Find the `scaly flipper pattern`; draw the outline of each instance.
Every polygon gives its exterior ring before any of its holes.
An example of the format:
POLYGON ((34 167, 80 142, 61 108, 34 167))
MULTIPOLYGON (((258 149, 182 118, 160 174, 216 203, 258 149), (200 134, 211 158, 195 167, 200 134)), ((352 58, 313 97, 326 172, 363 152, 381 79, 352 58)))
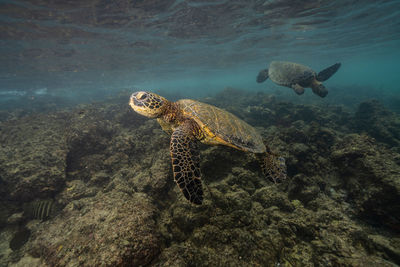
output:
POLYGON ((192 122, 188 120, 175 129, 171 136, 170 149, 174 179, 185 197, 187 199, 192 203, 199 205, 201 205, 203 200, 203 194, 200 171, 200 158, 196 139, 193 130, 192 122))
POLYGON ((298 84, 292 84, 291 87, 298 95, 300 95, 304 93, 304 88, 298 84))
POLYGON ((276 183, 283 180, 287 178, 287 170, 284 158, 279 156, 274 153, 267 147, 267 152, 261 154, 257 154, 258 158, 259 159, 262 171, 265 176, 270 179, 275 183, 276 183))

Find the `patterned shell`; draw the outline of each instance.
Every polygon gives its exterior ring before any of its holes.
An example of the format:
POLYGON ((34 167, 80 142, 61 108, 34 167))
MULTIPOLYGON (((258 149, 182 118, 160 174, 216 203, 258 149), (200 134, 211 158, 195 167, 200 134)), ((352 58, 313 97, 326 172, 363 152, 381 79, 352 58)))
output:
POLYGON ((297 63, 278 61, 272 61, 269 66, 268 73, 271 80, 276 83, 285 86, 289 86, 294 83, 298 83, 304 86, 309 84, 315 77, 315 72, 310 68, 306 66, 297 63))
POLYGON ((256 153, 263 153, 266 149, 261 136, 254 128, 234 115, 226 111, 211 105, 188 99, 184 99, 177 102, 185 115, 195 120, 199 126, 206 130, 208 129, 210 133, 207 134, 207 131, 204 131, 207 137, 213 137, 209 135, 214 135, 220 138, 229 144, 231 144, 245 151, 256 153))

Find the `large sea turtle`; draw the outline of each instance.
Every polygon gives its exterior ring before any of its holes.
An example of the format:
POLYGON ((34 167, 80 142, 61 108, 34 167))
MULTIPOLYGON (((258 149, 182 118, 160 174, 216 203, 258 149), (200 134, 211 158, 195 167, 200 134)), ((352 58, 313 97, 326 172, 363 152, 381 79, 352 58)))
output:
POLYGON ((234 115, 226 111, 211 105, 188 99, 183 99, 176 102, 172 102, 156 94, 149 92, 140 91, 132 94, 130 98, 130 106, 138 113, 150 118, 156 118, 164 131, 171 134, 170 149, 174 179, 187 200, 195 204, 202 205, 203 197, 200 169, 200 160, 198 148, 198 141, 210 145, 226 145, 240 150, 254 153, 260 161, 264 175, 270 178, 275 182, 286 178, 286 169, 285 160, 274 153, 264 144, 261 136, 254 128, 234 115))
POLYGON ((337 63, 323 70, 317 74, 311 68, 297 63, 280 61, 272 61, 269 66, 269 68, 260 71, 257 77, 257 82, 259 83, 264 82, 268 77, 274 82, 279 85, 285 86, 294 89, 295 92, 300 95, 304 93, 304 87, 311 87, 314 93, 321 97, 325 97, 328 93, 327 89, 325 87, 322 82, 327 80, 338 70, 342 63, 337 63))

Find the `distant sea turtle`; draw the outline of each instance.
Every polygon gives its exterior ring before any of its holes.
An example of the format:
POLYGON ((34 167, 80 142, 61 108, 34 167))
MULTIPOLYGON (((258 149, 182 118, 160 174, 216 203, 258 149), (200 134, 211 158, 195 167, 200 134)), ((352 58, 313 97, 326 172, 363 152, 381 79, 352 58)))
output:
POLYGON ((274 82, 279 85, 285 86, 294 89, 295 92, 300 95, 304 93, 304 87, 311 87, 314 93, 321 97, 325 97, 329 93, 322 83, 322 82, 328 80, 340 67, 342 63, 337 63, 323 70, 317 74, 310 68, 306 66, 296 63, 279 61, 272 61, 269 66, 269 68, 260 71, 257 77, 257 82, 259 83, 264 82, 268 77, 274 82))
POLYGON ((255 153, 260 162, 264 175, 270 178, 275 182, 286 178, 286 169, 285 160, 274 153, 264 144, 262 138, 253 127, 230 113, 214 106, 193 100, 187 99, 183 99, 176 102, 171 102, 157 94, 141 91, 132 94, 130 98, 130 106, 138 113, 150 118, 156 118, 164 131, 171 134, 170 149, 174 178, 175 181, 186 198, 191 202, 198 205, 202 204, 203 196, 200 169, 200 160, 197 142, 199 141, 205 144, 212 145, 226 145, 244 151, 255 153))

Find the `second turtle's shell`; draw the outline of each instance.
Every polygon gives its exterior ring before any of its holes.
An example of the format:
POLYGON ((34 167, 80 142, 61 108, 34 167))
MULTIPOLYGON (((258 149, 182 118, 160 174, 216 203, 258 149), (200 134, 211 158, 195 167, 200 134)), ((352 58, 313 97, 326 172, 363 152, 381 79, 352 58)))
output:
POLYGON ((302 86, 309 86, 313 79, 315 78, 316 74, 312 69, 306 66, 297 63, 280 61, 272 61, 269 66, 268 70, 269 78, 274 82, 280 85, 286 86, 290 86, 292 84, 299 84, 302 86))

